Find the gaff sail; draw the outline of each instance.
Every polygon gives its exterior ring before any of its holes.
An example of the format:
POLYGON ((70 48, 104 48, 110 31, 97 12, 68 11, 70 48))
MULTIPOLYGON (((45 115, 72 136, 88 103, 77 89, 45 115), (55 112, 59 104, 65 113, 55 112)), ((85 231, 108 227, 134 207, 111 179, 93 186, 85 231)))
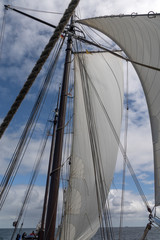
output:
POLYGON ((70 240, 74 239, 81 240, 90 239, 96 232, 100 225, 99 221, 100 209, 100 201, 102 201, 101 209, 105 207, 106 200, 112 180, 116 162, 118 149, 118 144, 115 138, 114 133, 105 114, 107 113, 109 118, 113 125, 117 135, 120 136, 123 104, 123 73, 122 60, 106 52, 88 54, 84 53, 77 53, 74 58, 75 64, 74 68, 75 72, 75 87, 74 110, 74 131, 69 184, 66 195, 64 220, 62 226, 61 237, 60 239, 70 240), (106 193, 101 190, 104 188, 106 193), (114 72, 113 69, 117 66, 114 72))
MULTIPOLYGON (((125 53, 130 59, 139 63, 145 64, 152 67, 152 66, 160 69, 160 14, 147 14, 149 15, 117 16, 109 16, 89 19, 77 21, 100 31, 109 37, 117 44, 118 44, 125 53)), ((151 68, 144 67, 137 64, 133 64, 136 71, 140 79, 145 95, 147 101, 150 118, 152 132, 152 136, 154 155, 155 188, 155 205, 158 206, 160 205, 160 71, 155 70, 151 68)))

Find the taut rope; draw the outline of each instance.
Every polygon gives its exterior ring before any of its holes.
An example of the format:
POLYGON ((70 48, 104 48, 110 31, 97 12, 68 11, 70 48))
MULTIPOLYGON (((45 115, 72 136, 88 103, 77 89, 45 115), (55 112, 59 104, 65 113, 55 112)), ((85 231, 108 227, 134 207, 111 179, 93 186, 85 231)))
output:
POLYGON ((0 139, 1 137, 8 126, 14 115, 15 114, 26 95, 36 78, 52 50, 55 45, 55 44, 59 38, 60 34, 63 32, 64 28, 72 15, 74 11, 80 0, 72 0, 69 5, 55 30, 54 34, 53 34, 48 43, 44 49, 39 59, 36 63, 32 71, 24 85, 19 93, 19 94, 10 109, 0 126, 0 139))

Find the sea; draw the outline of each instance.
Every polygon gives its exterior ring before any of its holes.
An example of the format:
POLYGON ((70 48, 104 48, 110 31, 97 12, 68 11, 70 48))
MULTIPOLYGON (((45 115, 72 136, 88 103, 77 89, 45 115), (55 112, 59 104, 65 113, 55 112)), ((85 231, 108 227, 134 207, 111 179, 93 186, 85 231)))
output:
MULTIPOLYGON (((145 228, 139 227, 124 227, 122 231, 123 231, 123 240, 140 240, 143 235, 144 229, 145 228)), ((160 240, 160 230, 155 228, 152 228, 149 232, 145 240, 160 240)), ((13 229, 0 229, 0 240, 11 240, 11 236, 12 236, 13 229)), ((119 231, 118 228, 115 228, 113 229, 114 233, 114 239, 117 240, 119 239, 118 232, 119 231)), ((101 234, 99 230, 94 237, 93 236, 92 240, 100 240, 101 238, 101 234)), ((23 229, 21 233, 25 232, 28 234, 30 234, 34 229, 23 229)), ((16 240, 16 236, 15 235, 15 240, 16 240)))

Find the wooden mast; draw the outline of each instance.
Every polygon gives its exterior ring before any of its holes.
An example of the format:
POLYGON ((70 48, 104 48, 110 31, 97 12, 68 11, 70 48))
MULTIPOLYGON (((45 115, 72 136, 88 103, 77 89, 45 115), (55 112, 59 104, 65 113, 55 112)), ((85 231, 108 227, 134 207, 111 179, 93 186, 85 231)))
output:
POLYGON ((42 215, 41 226, 38 236, 38 240, 43 240, 45 228, 45 222, 47 210, 48 199, 49 191, 50 179, 50 175, 53 163, 53 158, 55 143, 56 131, 58 116, 59 107, 59 103, 60 93, 61 87, 59 87, 59 91, 58 95, 57 104, 55 111, 55 114, 53 124, 53 129, 51 145, 50 155, 48 169, 46 185, 44 200, 43 209, 42 215))
MULTIPOLYGON (((45 239, 49 240, 53 240, 55 235, 56 222, 57 204, 58 200, 59 182, 60 178, 61 162, 62 154, 63 140, 65 121, 66 109, 67 99, 68 89, 69 77, 71 60, 72 44, 72 39, 71 35, 69 35, 67 45, 65 62, 63 78, 61 95, 58 120, 56 137, 54 153, 53 162, 52 172, 51 174, 50 187, 48 204, 48 208, 46 221, 45 232, 45 239)), ((69 31, 73 33, 73 16, 71 19, 71 23, 69 31)))
POLYGON ((145 240, 147 235, 149 231, 149 229, 150 231, 152 226, 150 225, 153 223, 149 222, 146 227, 144 231, 143 235, 140 240, 145 240))

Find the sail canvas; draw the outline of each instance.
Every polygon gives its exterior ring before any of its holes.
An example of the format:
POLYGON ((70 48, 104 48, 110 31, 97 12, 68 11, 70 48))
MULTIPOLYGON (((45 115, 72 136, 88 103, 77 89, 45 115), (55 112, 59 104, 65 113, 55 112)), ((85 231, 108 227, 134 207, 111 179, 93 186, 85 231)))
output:
POLYGON ((118 146, 112 129, 108 121, 105 110, 106 110, 115 128, 116 134, 120 134, 123 104, 123 75, 122 60, 106 52, 99 53, 92 53, 88 54, 84 53, 76 54, 74 59, 75 63, 75 86, 74 129, 73 146, 71 158, 71 164, 70 177, 66 199, 66 207, 61 239, 88 239, 95 234, 99 227, 99 216, 101 213, 98 205, 102 194, 100 188, 104 187, 105 190, 102 208, 105 207, 106 198, 108 194, 112 180, 117 156, 118 146), (117 68, 113 74, 113 68, 116 63, 117 68))
POLYGON ((155 205, 158 206, 160 205, 160 134, 160 93, 160 71, 158 70, 160 67, 160 44, 159 46, 160 38, 160 27, 159 29, 160 15, 158 14, 151 14, 153 15, 146 14, 148 15, 123 16, 116 16, 104 17, 82 20, 80 22, 96 29, 100 31, 108 36, 119 45, 124 52, 131 61, 138 62, 133 64, 141 82, 145 95, 148 106, 152 131, 152 136, 154 152, 155 188, 155 205), (139 64, 144 64, 149 67, 145 67, 139 64), (152 68, 156 66, 157 70, 152 68))

